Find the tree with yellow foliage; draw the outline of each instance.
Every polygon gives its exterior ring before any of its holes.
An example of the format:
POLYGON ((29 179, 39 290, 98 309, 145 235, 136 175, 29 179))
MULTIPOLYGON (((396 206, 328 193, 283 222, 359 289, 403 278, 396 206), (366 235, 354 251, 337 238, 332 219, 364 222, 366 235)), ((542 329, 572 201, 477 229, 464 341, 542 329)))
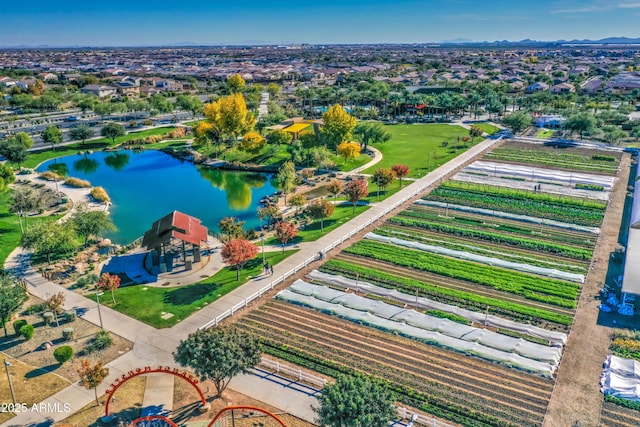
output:
POLYGON ((244 135, 242 142, 240 144, 241 148, 246 151, 255 152, 259 151, 264 145, 266 143, 266 139, 261 135, 255 131, 251 131, 244 135))
POLYGON ((323 120, 324 124, 320 132, 322 139, 326 145, 332 148, 335 147, 342 142, 351 139, 352 133, 358 120, 345 111, 343 107, 338 104, 336 104, 329 107, 327 111, 323 115, 323 120))
POLYGON ((353 142, 345 141, 338 145, 337 150, 338 155, 344 158, 346 164, 348 160, 358 157, 360 154, 360 144, 353 142))
POLYGON ((207 120, 211 125, 213 129, 218 131, 220 136, 227 136, 231 141, 235 141, 238 136, 253 130, 256 123, 256 118, 248 111, 244 97, 241 93, 234 93, 234 94, 223 97, 204 107, 204 114, 207 120))
POLYGON ((227 86, 231 94, 242 92, 246 87, 246 82, 240 74, 234 74, 227 77, 227 86))

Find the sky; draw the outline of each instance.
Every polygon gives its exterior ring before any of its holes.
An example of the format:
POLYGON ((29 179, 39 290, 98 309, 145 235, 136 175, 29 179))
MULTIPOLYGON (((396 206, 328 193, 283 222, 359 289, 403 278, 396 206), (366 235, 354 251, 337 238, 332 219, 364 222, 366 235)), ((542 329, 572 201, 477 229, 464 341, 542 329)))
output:
POLYGON ((27 3, 8 1, 0 1, 0 46, 155 46, 188 42, 206 45, 235 44, 288 44, 299 43, 322 44, 357 43, 419 43, 455 40, 483 41, 532 39, 539 40, 597 39, 607 37, 640 37, 640 0, 428 0, 418 1, 396 0, 300 0, 296 1, 272 0, 253 1, 215 0, 204 1, 180 0, 147 2, 114 0, 104 2, 82 0, 46 1, 32 0, 27 3))

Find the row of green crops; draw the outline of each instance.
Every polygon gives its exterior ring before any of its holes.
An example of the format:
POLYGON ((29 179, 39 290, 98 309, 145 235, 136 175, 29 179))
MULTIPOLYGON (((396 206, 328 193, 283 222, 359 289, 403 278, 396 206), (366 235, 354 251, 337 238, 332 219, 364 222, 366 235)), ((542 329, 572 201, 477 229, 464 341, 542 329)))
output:
POLYGON ((540 150, 519 150, 504 148, 499 148, 485 156, 489 159, 502 160, 528 164, 534 164, 548 166, 554 166, 567 169, 572 169, 582 171, 600 172, 612 174, 616 174, 619 160, 618 158, 609 159, 601 158, 592 155, 551 152, 540 150))
POLYGON ((538 192, 534 192, 506 187, 460 181, 451 180, 443 183, 437 189, 461 190, 467 192, 498 196, 513 200, 532 201, 536 201, 564 207, 568 206, 572 206, 604 211, 607 203, 595 200, 538 192))
POLYGON ((433 273, 443 276, 466 281, 498 290, 522 296, 533 301, 537 301, 568 308, 575 308, 580 288, 578 284, 561 280, 544 278, 496 267, 477 264, 472 262, 459 260, 439 255, 403 248, 389 244, 363 240, 346 249, 345 252, 364 257, 392 263, 396 265, 433 273))
POLYGON ((523 198, 515 198, 508 195, 490 194, 485 194, 478 190, 471 191, 460 189, 438 187, 425 199, 447 203, 451 203, 513 213, 517 214, 534 216, 540 218, 549 219, 586 226, 600 226, 604 216, 604 209, 590 205, 592 202, 585 202, 584 206, 569 204, 556 203, 546 200, 539 200, 523 198))
POLYGON ((587 249, 573 247, 535 239, 521 237, 500 233, 496 231, 488 231, 476 230, 453 225, 444 224, 412 218, 408 218, 401 216, 397 216, 388 220, 388 223, 393 224, 410 227, 419 228, 435 232, 446 233, 456 236, 481 240, 502 245, 508 245, 520 247, 524 249, 539 251, 554 254, 579 260, 589 260, 593 253, 587 249))
POLYGON ((512 262, 523 263, 544 268, 555 268, 562 271, 581 274, 586 272, 587 265, 572 264, 563 260, 562 264, 549 258, 543 254, 536 256, 530 253, 525 254, 517 252, 501 249, 498 245, 493 246, 488 244, 461 242, 457 239, 440 235, 435 235, 423 230, 414 228, 384 226, 375 230, 375 234, 419 242, 425 244, 437 246, 444 248, 461 251, 483 256, 493 257, 512 262))
POLYGON ((471 291, 462 291, 432 284, 411 278, 398 276, 380 271, 376 269, 362 266, 346 261, 338 259, 333 259, 323 265, 320 270, 328 273, 340 275, 354 279, 356 278, 373 283, 379 286, 398 290, 407 293, 415 293, 417 289, 425 296, 435 301, 441 302, 479 312, 489 311, 493 314, 517 321, 542 326, 542 320, 565 326, 571 325, 572 316, 558 313, 547 310, 476 294, 471 291))

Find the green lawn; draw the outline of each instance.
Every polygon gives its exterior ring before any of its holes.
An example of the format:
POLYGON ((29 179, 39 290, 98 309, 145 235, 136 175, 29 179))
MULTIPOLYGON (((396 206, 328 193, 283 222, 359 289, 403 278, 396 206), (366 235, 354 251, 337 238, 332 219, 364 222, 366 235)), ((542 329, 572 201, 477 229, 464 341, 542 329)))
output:
MULTIPOLYGON (((111 295, 107 292, 101 299, 101 303, 131 317, 141 321, 156 328, 167 328, 173 326, 193 313, 242 285, 251 277, 256 277, 263 273, 262 255, 258 255, 254 260, 250 261, 240 273, 240 280, 236 280, 236 268, 226 267, 214 275, 195 284, 175 287, 153 287, 142 285, 134 285, 118 289, 115 293, 116 305, 112 304, 111 295), (166 312, 175 315, 167 319, 160 318, 166 312)), ((265 253, 266 260, 272 265, 276 265, 275 273, 277 277, 277 264, 297 251, 292 250, 265 253)), ((90 295, 91 299, 95 300, 95 295, 90 295)))
POLYGON ((553 136, 554 130, 544 129, 542 130, 540 130, 536 135, 537 138, 550 138, 553 136))
POLYGON ((500 128, 488 123, 477 123, 476 126, 480 128, 486 133, 490 135, 491 135, 501 130, 500 129, 500 128))
POLYGON ((172 131, 175 127, 168 127, 156 128, 137 132, 133 132, 120 137, 116 138, 114 143, 110 138, 102 138, 95 140, 85 142, 84 144, 81 142, 59 147, 54 152, 50 149, 43 151, 29 153, 27 159, 22 166, 28 168, 34 168, 41 163, 52 158, 75 154, 79 151, 92 150, 99 150, 131 140, 144 138, 148 136, 157 135, 163 135, 172 131))
POLYGON ((369 156, 364 154, 360 154, 357 158, 349 160, 345 165, 344 158, 337 155, 332 156, 331 160, 336 163, 339 171, 347 172, 357 168, 364 165, 373 159, 369 156))
MULTIPOLYGON (((389 168, 396 164, 407 164, 410 169, 410 177, 424 176, 430 166, 432 170, 467 150, 458 139, 469 135, 468 130, 459 126, 443 124, 400 124, 384 126, 393 136, 388 142, 372 145, 381 151, 383 158, 381 162, 363 171, 363 173, 372 174, 377 168, 389 168), (448 143, 447 147, 441 147, 444 140, 448 143)), ((480 142, 482 138, 476 138, 474 142, 480 142)))
MULTIPOLYGON (((295 244, 303 242, 310 242, 318 239, 338 227, 342 225, 361 213, 367 210, 370 206, 357 206, 355 210, 355 215, 353 212, 353 206, 350 204, 343 204, 336 206, 334 213, 330 218, 324 220, 324 226, 322 230, 320 221, 314 221, 303 229, 299 230, 297 236, 287 244, 295 244)), ((279 241, 274 237, 265 240, 265 244, 270 245, 280 245, 279 241)))
MULTIPOLYGON (((6 259, 13 250, 18 247, 21 239, 21 232, 19 222, 17 216, 9 211, 8 206, 9 200, 11 196, 11 190, 0 194, 0 267, 3 267, 6 259)), ((60 219, 61 215, 54 215, 54 216, 38 218, 31 218, 29 224, 31 225, 39 221, 48 221, 60 219)))

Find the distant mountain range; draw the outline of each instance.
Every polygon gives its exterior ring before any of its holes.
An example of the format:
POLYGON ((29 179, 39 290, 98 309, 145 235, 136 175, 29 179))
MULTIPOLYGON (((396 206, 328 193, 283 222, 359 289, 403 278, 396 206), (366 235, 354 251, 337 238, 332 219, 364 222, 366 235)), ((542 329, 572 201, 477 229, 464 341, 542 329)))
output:
POLYGON ((576 39, 570 40, 541 41, 539 40, 525 39, 518 41, 500 40, 502 41, 488 41, 476 42, 464 39, 446 40, 439 42, 440 44, 447 45, 466 45, 489 46, 542 46, 565 45, 633 45, 640 44, 640 38, 616 37, 610 37, 596 40, 584 39, 580 40, 576 39))

